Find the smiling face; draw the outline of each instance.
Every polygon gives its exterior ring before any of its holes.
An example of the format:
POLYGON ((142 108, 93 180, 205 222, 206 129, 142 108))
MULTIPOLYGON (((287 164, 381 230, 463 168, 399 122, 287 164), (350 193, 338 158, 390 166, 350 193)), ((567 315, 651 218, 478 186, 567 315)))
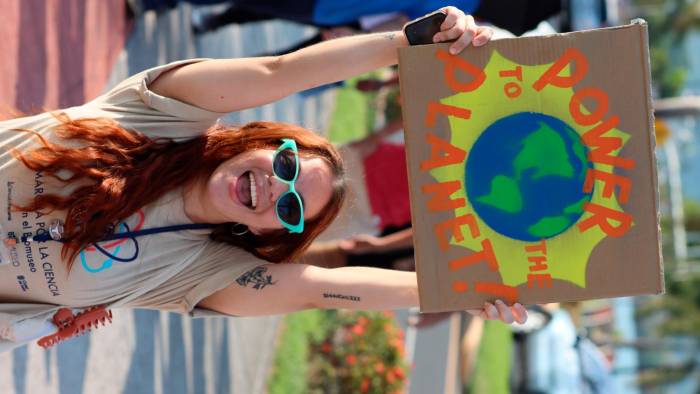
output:
MULTIPOLYGON (((196 221, 204 221, 210 223, 234 222, 247 225, 250 230, 258 234, 270 230, 283 228, 275 209, 278 198, 289 190, 289 186, 273 176, 272 167, 275 150, 267 149, 257 149, 242 153, 221 163, 214 171, 202 188, 199 194, 200 212, 194 215, 188 215, 196 221)), ((328 203, 333 192, 334 174, 326 161, 318 157, 305 158, 300 155, 299 172, 295 185, 297 193, 302 197, 304 205, 304 216, 306 220, 317 216, 328 203)))

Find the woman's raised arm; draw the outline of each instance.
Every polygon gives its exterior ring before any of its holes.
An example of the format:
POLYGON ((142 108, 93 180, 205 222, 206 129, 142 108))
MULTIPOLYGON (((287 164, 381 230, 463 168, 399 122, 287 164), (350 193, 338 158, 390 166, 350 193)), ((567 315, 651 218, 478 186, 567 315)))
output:
MULTIPOLYGON (((383 310, 405 308, 418 306, 418 294, 416 274, 412 272, 406 272, 365 267, 348 267, 328 269, 302 264, 267 264, 258 267, 242 275, 236 282, 204 299, 198 306, 234 316, 254 316, 287 313, 307 309, 332 309, 336 308, 366 310, 383 310)), ((501 320, 507 323, 524 322, 527 317, 525 309, 519 304, 509 307, 499 301, 494 304, 486 304, 483 310, 469 311, 485 318, 501 320)))
MULTIPOLYGON (((397 49, 408 44, 402 31, 345 37, 320 43, 286 55, 270 57, 210 60, 187 65, 165 73, 151 83, 150 89, 155 92, 214 112, 230 112, 271 103, 293 93, 314 87, 350 78, 375 69, 397 63, 397 49)), ((491 29, 476 26, 472 17, 453 7, 448 7, 442 10, 448 14, 439 32, 435 37, 435 42, 455 40, 450 49, 457 53, 471 43, 477 46, 485 44, 491 38, 491 29)))

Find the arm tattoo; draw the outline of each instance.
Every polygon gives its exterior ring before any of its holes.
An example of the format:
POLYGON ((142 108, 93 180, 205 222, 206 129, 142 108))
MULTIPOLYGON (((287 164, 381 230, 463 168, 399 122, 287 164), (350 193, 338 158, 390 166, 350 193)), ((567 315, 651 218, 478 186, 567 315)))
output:
POLYGON ((359 301, 361 300, 359 296, 343 295, 331 293, 323 293, 323 297, 326 298, 333 298, 345 300, 355 301, 359 301))
POLYGON ((239 285, 246 288, 248 284, 252 284, 252 288, 258 290, 262 289, 268 285, 273 285, 278 282, 272 282, 272 275, 264 275, 267 271, 267 267, 257 267, 240 276, 236 281, 239 285))
POLYGON ((393 40, 394 39, 396 34, 393 32, 389 32, 391 33, 387 33, 383 36, 389 40, 393 40))

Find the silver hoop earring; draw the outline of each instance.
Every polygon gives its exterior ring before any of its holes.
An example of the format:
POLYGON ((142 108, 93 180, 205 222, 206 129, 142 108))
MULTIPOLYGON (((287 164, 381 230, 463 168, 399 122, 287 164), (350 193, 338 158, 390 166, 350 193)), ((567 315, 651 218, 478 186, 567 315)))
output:
POLYGON ((247 232, 248 234, 249 229, 246 225, 239 223, 235 223, 230 227, 230 231, 231 235, 237 236, 241 236, 246 234, 247 232))

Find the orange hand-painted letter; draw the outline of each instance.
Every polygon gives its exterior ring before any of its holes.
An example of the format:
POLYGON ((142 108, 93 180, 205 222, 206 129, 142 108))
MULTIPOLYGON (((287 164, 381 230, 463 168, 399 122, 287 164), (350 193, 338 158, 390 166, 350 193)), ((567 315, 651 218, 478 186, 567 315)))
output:
POLYGON ((608 110, 609 104, 609 97, 605 92, 597 88, 586 87, 578 90, 576 92, 571 98, 569 106, 569 110, 576 123, 583 126, 589 126, 601 121, 608 110), (587 115, 580 110, 584 99, 589 98, 595 100, 595 110, 587 115))
POLYGON ((582 137, 583 142, 590 148, 589 157, 591 161, 603 164, 607 164, 626 169, 632 169, 635 164, 634 160, 617 156, 611 155, 612 152, 622 147, 623 143, 621 137, 607 137, 603 135, 618 125, 619 121, 619 116, 612 116, 583 134, 582 137))
POLYGON ((466 198, 450 199, 451 195, 461 189, 462 186, 460 181, 456 180, 454 181, 443 182, 424 185, 422 186, 421 191, 425 194, 430 194, 433 196, 426 203, 430 212, 452 210, 465 206, 466 198))
POLYGON ((425 120, 425 125, 428 127, 434 127, 436 123, 437 116, 438 112, 448 116, 458 117, 466 120, 471 118, 471 111, 468 109, 444 104, 437 102, 429 102, 427 108, 425 120))
POLYGON ((471 214, 456 217, 439 223, 435 225, 434 230, 439 245, 442 251, 447 251, 449 247, 449 239, 446 234, 449 229, 455 238, 458 242, 464 241, 464 237, 460 227, 464 225, 468 226, 470 231, 471 237, 475 238, 479 236, 480 232, 474 216, 471 214))
POLYGON ((542 239, 539 243, 535 244, 527 245, 525 247, 525 251, 529 253, 538 252, 543 253, 541 254, 546 255, 547 251, 546 240, 542 239))
POLYGON ((597 170, 593 168, 588 168, 584 184, 584 192, 589 193, 593 190, 595 180, 598 180, 604 183, 602 196, 606 198, 612 198, 613 196, 615 186, 619 186, 619 191, 618 195, 621 203, 627 203, 632 186, 632 182, 629 178, 616 174, 597 170))
POLYGON ((461 163, 465 160, 467 152, 439 138, 431 133, 425 133, 426 141, 431 147, 431 151, 430 158, 422 162, 420 168, 423 171, 430 170, 434 168, 461 163))
POLYGON ((553 63, 533 85, 533 87, 536 91, 540 91, 547 85, 552 85, 561 88, 571 88, 582 80, 588 71, 589 64, 584 54, 579 50, 575 48, 568 48, 562 56, 553 63), (570 76, 561 76, 559 75, 569 63, 576 65, 570 76))
POLYGON ((545 287, 550 288, 552 287, 552 278, 550 274, 528 274, 528 288, 532 288, 536 283, 540 289, 545 287))
POLYGON ((456 92, 469 92, 478 88, 484 83, 486 76, 483 70, 469 62, 457 56, 450 55, 449 53, 439 48, 436 52, 436 58, 444 62, 445 66, 444 71, 445 81, 450 89, 456 92), (472 77, 471 81, 467 83, 459 82, 454 74, 459 69, 472 77))
POLYGON ((450 261, 449 266, 450 270, 454 271, 464 267, 476 264, 485 261, 491 271, 498 271, 499 265, 497 260, 491 243, 489 239, 484 239, 482 242, 482 251, 475 253, 450 261))
POLYGON ((626 234, 631 227, 633 221, 632 216, 624 212, 614 210, 604 206, 593 203, 585 203, 583 209, 593 215, 585 219, 577 225, 581 233, 595 226, 599 226, 602 231, 609 236, 614 237, 620 237, 626 234), (618 223, 617 225, 612 225, 611 220, 618 223))

